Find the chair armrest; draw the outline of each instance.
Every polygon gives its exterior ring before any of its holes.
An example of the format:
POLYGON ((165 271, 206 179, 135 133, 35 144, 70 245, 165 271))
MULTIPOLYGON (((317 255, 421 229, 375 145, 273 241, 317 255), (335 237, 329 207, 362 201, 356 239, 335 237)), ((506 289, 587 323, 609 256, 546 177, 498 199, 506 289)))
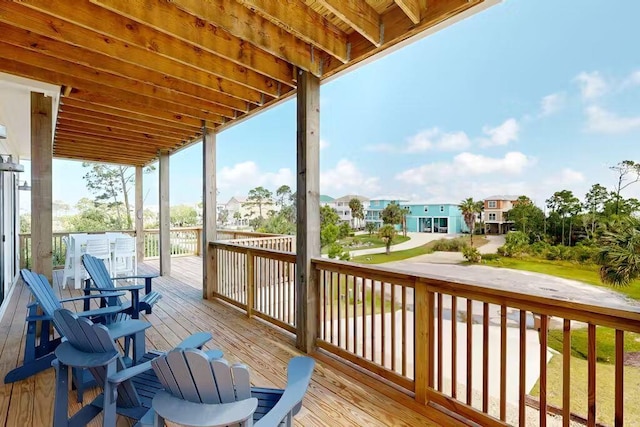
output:
POLYGON ((109 279, 116 281, 114 280, 138 279, 151 279, 159 277, 159 275, 157 274, 142 274, 144 275, 128 276, 113 277, 109 279))
POLYGON ((308 388, 315 365, 314 359, 304 356, 293 357, 288 365, 287 372, 287 385, 283 394, 276 404, 265 416, 255 423, 255 427, 272 426, 277 425, 291 413, 294 409, 302 400, 308 388))
POLYGON ((143 285, 131 285, 127 286, 118 286, 115 288, 119 291, 131 291, 144 289, 146 287, 143 285))
POLYGON ((201 348, 205 344, 212 339, 212 334, 209 332, 199 332, 194 334, 193 334, 184 340, 175 347, 178 349, 190 349, 201 348))
MULTIPOLYGON (((93 317, 108 316, 119 313, 123 311, 123 307, 118 305, 108 306, 92 310, 88 310, 81 312, 74 313, 79 317, 93 317)), ((105 323, 110 323, 114 320, 106 320, 105 323)))
POLYGON ((74 301, 78 301, 90 299, 101 298, 116 297, 123 296, 126 294, 123 292, 113 292, 109 293, 103 293, 99 295, 89 295, 83 296, 64 299, 59 300, 61 303, 74 301))
POLYGON ((235 402, 220 404, 206 404, 190 402, 173 396, 163 390, 155 394, 152 403, 152 408, 159 415, 167 420, 183 425, 196 426, 220 427, 230 425, 236 425, 245 421, 252 417, 258 406, 258 399, 251 398, 235 402))
POLYGON ((151 360, 146 362, 142 363, 120 371, 108 377, 107 376, 107 381, 115 386, 116 386, 127 380, 132 378, 147 371, 152 369, 151 360))
POLYGON ((86 353, 79 350, 74 347, 67 341, 64 341, 55 349, 55 355, 60 362, 68 366, 79 368, 93 368, 107 365, 116 359, 120 356, 116 350, 102 353, 86 353))
POLYGON ((52 317, 45 314, 41 314, 43 315, 29 315, 26 317, 26 321, 38 321, 53 320, 53 318, 52 317))

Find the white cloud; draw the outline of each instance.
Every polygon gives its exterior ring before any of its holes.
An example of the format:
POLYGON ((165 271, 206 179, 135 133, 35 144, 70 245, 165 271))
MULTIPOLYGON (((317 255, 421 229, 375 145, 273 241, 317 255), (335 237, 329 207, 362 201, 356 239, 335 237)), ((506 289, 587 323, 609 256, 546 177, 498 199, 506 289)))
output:
POLYGON ((446 151, 460 151, 468 148, 472 144, 466 133, 461 131, 447 133, 442 131, 436 127, 430 129, 424 130, 409 138, 406 152, 413 153, 431 150, 446 151))
POLYGON ((540 116, 548 116, 553 114, 559 111, 564 108, 565 102, 566 97, 564 93, 553 93, 542 98, 540 109, 541 107, 540 116))
POLYGON ((483 126, 483 133, 489 137, 481 139, 481 146, 485 147, 492 146, 503 146, 507 145, 511 142, 518 140, 518 138, 520 127, 517 120, 511 117, 501 124, 492 128, 488 126, 483 126))
POLYGON ((640 116, 630 117, 620 117, 613 113, 597 106, 591 106, 586 109, 587 121, 587 130, 592 132, 605 133, 622 133, 630 131, 634 129, 640 128, 640 116))
POLYGON ((609 89, 609 85, 597 70, 589 73, 585 72, 580 73, 575 79, 580 86, 582 97, 587 100, 591 100, 599 97, 605 94, 609 89))
POLYGON ((455 156, 451 162, 439 162, 426 164, 416 168, 406 170, 396 175, 396 179, 407 184, 412 184, 423 185, 432 183, 439 184, 448 185, 452 180, 472 176, 496 174, 505 175, 516 176, 520 174, 528 167, 535 163, 534 159, 520 152, 507 152, 503 158, 496 158, 479 155, 467 152, 463 152, 455 156))
POLYGON ((375 177, 367 176, 358 168, 356 164, 346 159, 340 159, 334 168, 320 173, 320 186, 322 193, 337 194, 346 193, 354 193, 366 195, 378 192, 380 188, 379 182, 379 178, 375 177))
POLYGON ((545 184, 552 186, 573 185, 585 182, 585 177, 583 173, 569 168, 563 168, 560 172, 551 175, 545 180, 545 184))
POLYGON ((329 147, 330 145, 331 144, 327 141, 323 139, 320 139, 319 148, 321 150, 323 150, 329 147))
POLYGON ((235 164, 231 167, 224 167, 219 171, 217 179, 217 187, 227 195, 244 195, 252 188, 259 186, 263 186, 270 190, 274 190, 282 185, 294 186, 295 182, 295 176, 293 171, 288 168, 282 168, 274 172, 263 172, 255 162, 251 161, 248 161, 235 164))
POLYGON ((396 151, 396 147, 394 145, 390 144, 381 143, 379 144, 374 144, 365 146, 365 151, 376 152, 388 152, 386 153, 394 152, 396 151))
POLYGON ((625 79, 623 83, 623 87, 633 86, 637 86, 640 85, 640 70, 638 70, 633 72, 625 79))

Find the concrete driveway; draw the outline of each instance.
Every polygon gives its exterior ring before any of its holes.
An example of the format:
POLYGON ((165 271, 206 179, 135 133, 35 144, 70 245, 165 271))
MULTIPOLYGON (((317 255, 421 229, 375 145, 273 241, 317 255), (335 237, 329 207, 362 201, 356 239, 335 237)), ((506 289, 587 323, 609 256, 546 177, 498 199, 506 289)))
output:
MULTIPOLYGON (((432 241, 442 239, 449 239, 457 237, 457 235, 451 234, 429 233, 424 233, 410 232, 406 234, 411 239, 407 241, 396 245, 391 246, 391 251, 394 252, 409 249, 411 249, 422 246, 432 241)), ((352 257, 363 255, 367 255, 385 253, 386 249, 385 247, 379 247, 381 248, 366 249, 350 251, 352 257)))

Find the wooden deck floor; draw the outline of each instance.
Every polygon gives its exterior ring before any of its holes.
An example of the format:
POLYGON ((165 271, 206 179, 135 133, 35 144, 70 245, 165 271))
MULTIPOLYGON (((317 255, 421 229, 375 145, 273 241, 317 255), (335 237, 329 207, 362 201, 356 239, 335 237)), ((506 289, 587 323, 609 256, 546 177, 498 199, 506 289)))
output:
MULTIPOLYGON (((147 347, 168 350, 190 334, 199 331, 212 331, 214 338, 208 348, 221 348, 230 362, 242 362, 250 366, 253 383, 257 385, 284 387, 286 380, 286 363, 293 356, 300 353, 295 349, 293 338, 257 320, 249 319, 241 312, 222 303, 202 300, 201 259, 193 257, 172 259, 172 276, 156 279, 153 286, 164 295, 151 314, 145 318, 154 325, 147 332, 147 347)), ((383 393, 339 372, 331 366, 318 361, 311 385, 304 401, 304 408, 296 418, 295 425, 302 426, 421 426, 436 425, 423 415, 389 398, 383 393)), ((55 376, 53 368, 21 382, 0 386, 0 426, 50 426, 52 421, 54 380, 55 376)), ((30 297, 28 288, 18 283, 0 325, 0 378, 22 361, 26 304, 30 297)), ((60 288, 61 273, 56 271, 54 282, 57 292, 65 298, 78 292, 60 288)), ((152 271, 157 269, 157 261, 147 261, 140 270, 152 271)), ((131 421, 120 416, 118 426, 129 426, 131 421)), ((86 400, 93 399, 96 389, 86 393, 86 400)), ((101 426, 101 418, 97 417, 90 425, 101 426)), ((80 407, 76 404, 70 411, 74 413, 80 407)))

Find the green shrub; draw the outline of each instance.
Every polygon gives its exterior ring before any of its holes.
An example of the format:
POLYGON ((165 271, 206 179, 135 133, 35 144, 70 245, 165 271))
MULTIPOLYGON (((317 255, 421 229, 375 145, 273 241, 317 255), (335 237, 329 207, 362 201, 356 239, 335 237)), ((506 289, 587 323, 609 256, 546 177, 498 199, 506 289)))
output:
POLYGON ((504 250, 503 251, 505 256, 514 257, 519 257, 523 255, 527 251, 529 242, 529 238, 527 234, 519 231, 510 232, 506 235, 505 240, 504 250))
POLYGON ((462 253, 465 259, 470 262, 473 263, 479 263, 481 260, 481 255, 478 249, 474 247, 471 247, 467 246, 462 249, 462 253))
POLYGON ((532 255, 540 257, 544 257, 551 247, 552 246, 548 243, 543 241, 538 241, 534 243, 530 245, 529 244, 528 252, 532 255))
POLYGON ((333 259, 348 260, 350 259, 350 255, 349 252, 345 251, 343 246, 335 242, 329 246, 328 253, 329 258, 333 259))
POLYGON ((339 226, 339 228, 338 239, 342 239, 350 235, 353 231, 350 226, 348 222, 342 222, 339 226))
POLYGON ((482 260, 485 261, 496 261, 500 259, 501 257, 501 255, 497 254, 498 253, 494 254, 489 253, 491 254, 483 254, 482 256, 482 260))
POLYGON ((434 251, 457 252, 461 252, 465 248, 469 246, 469 244, 466 238, 462 237, 463 238, 447 239, 440 239, 432 243, 432 248, 434 251))

